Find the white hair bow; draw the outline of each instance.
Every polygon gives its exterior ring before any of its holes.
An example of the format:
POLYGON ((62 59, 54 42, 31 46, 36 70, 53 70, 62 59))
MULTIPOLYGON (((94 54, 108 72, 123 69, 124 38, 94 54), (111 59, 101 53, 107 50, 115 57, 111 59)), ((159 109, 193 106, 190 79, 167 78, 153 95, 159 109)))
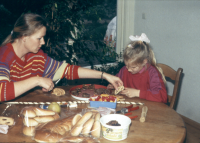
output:
POLYGON ((138 35, 134 36, 130 35, 129 38, 131 41, 142 41, 148 43, 150 43, 150 41, 144 32, 143 34, 142 32, 141 36, 136 36, 138 35))

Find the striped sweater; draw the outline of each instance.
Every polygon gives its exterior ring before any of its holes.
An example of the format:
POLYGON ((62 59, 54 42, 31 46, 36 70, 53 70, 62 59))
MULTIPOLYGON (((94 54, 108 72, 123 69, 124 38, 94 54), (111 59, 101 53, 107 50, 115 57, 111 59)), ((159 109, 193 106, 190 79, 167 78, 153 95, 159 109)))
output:
POLYGON ((78 73, 78 67, 80 66, 71 65, 64 62, 61 62, 54 60, 48 56, 41 50, 39 50, 37 54, 32 53, 28 53, 25 57, 25 61, 22 61, 15 53, 11 43, 9 43, 4 46, 0 48, 0 101, 6 101, 11 100, 15 98, 14 86, 14 82, 20 81, 36 76, 50 78, 54 81, 64 77, 70 80, 77 79, 79 78, 78 73))

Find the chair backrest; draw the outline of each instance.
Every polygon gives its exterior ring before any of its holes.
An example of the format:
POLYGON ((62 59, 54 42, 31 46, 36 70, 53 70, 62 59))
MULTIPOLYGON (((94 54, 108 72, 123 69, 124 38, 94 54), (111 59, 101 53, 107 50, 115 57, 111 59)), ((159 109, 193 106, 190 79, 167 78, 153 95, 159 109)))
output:
MULTIPOLYGON (((182 68, 178 68, 178 70, 176 71, 172 68, 170 66, 163 64, 159 63, 157 64, 163 71, 164 76, 169 78, 172 82, 173 81, 174 86, 173 90, 173 94, 172 96, 168 95, 168 103, 170 107, 171 108, 175 110, 176 110, 177 100, 178 100, 179 88, 181 80, 181 77, 183 70, 182 68)), ((168 82, 167 78, 166 79, 168 82)))

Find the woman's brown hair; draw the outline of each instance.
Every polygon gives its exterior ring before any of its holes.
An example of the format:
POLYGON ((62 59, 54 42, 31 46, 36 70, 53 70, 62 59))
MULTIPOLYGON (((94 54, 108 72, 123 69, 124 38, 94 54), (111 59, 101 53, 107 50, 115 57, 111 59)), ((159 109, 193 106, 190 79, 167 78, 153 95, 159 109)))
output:
POLYGON ((11 30, 11 34, 7 36, 7 38, 2 42, 1 46, 3 46, 7 44, 8 43, 13 43, 15 40, 24 36, 29 36, 33 34, 38 30, 44 26, 47 27, 47 23, 45 19, 41 16, 37 14, 29 13, 25 14, 24 14, 19 17, 16 22, 12 31, 11 30))

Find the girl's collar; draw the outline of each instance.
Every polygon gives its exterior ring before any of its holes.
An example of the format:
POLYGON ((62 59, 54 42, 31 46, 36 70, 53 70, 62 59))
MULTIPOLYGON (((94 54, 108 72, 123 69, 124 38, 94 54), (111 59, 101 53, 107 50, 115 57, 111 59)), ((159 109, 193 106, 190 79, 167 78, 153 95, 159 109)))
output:
POLYGON ((146 63, 140 71, 139 70, 140 75, 142 73, 146 70, 147 70, 147 68, 151 65, 147 63, 147 65, 146 63))

